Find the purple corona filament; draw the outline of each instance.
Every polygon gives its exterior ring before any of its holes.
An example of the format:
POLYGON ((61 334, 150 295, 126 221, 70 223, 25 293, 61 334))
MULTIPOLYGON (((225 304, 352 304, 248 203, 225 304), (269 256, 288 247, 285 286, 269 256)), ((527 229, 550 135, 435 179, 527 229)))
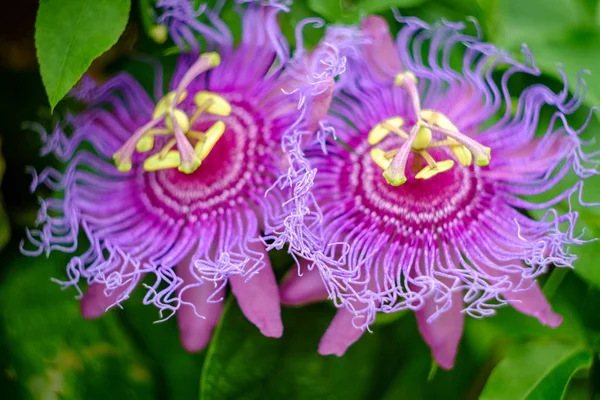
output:
MULTIPOLYGON (((327 140, 325 155, 319 145, 305 151, 307 160, 316 171, 312 193, 321 211, 318 237, 330 246, 315 250, 322 255, 316 263, 314 256, 300 263, 300 275, 294 271, 286 278, 280 290, 282 302, 296 305, 331 297, 340 308, 320 343, 319 353, 342 355, 361 335, 379 312, 415 311, 419 328, 440 367, 452 368, 466 314, 476 317, 491 315, 498 306, 507 304, 553 328, 562 322, 561 316, 554 313, 534 279, 554 267, 572 267, 575 257, 568 248, 584 243, 573 230, 578 214, 572 210, 561 214, 552 207, 563 200, 581 201, 583 180, 597 173, 597 160, 582 151, 581 129, 570 128, 565 118, 580 106, 584 89, 581 80, 573 98, 569 96, 567 82, 558 94, 538 83, 524 90, 514 108, 508 88, 509 79, 516 74, 541 75, 526 47, 523 51, 527 63, 519 63, 490 45, 463 33, 463 24, 443 23, 430 27, 415 18, 398 18, 404 25, 394 42, 386 22, 378 17, 368 17, 361 23, 361 44, 357 53, 348 55, 348 68, 341 91, 335 95, 327 122, 336 131, 337 140, 327 140), (531 198, 549 192, 572 170, 580 179, 576 185, 546 202, 534 202, 531 198), (541 107, 554 107, 555 113, 544 135, 535 136, 541 107), (450 55, 464 50, 462 71, 450 68, 450 55), (506 69, 498 86, 492 77, 493 72, 506 69), (322 267, 326 257, 335 260, 331 269, 322 267), (539 220, 530 216, 530 210, 543 214, 539 220)), ((328 35, 340 35, 334 28, 328 35)))
MULTIPOLYGON (((59 251, 70 253, 87 246, 67 263, 67 279, 58 282, 65 287, 76 287, 82 297, 81 306, 85 318, 95 318, 126 300, 145 277, 146 292, 143 303, 156 305, 164 319, 177 313, 183 346, 192 352, 204 348, 221 313, 225 287, 228 282, 245 316, 267 336, 278 337, 282 334, 278 289, 260 233, 287 232, 286 220, 302 197, 296 188, 311 172, 297 167, 301 153, 285 154, 286 144, 315 133, 330 104, 334 76, 343 68, 334 65, 335 48, 324 43, 308 55, 301 48, 293 59, 288 56, 287 44, 275 22, 280 8, 252 4, 242 13, 243 35, 240 45, 211 41, 213 53, 180 56, 168 93, 163 92, 162 72, 157 68, 154 99, 130 76, 122 73, 97 88, 88 78, 72 94, 86 104, 84 112, 66 119, 72 134, 66 135, 61 124, 51 135, 43 135, 43 154, 52 154, 67 164, 63 173, 51 168, 35 175, 32 189, 43 184, 60 195, 43 201, 37 221, 40 227, 27 233, 31 249, 22 251, 33 256, 59 251), (79 286, 84 280, 89 286, 84 295, 79 286)), ((222 29, 217 15, 209 14, 209 19, 222 29)))

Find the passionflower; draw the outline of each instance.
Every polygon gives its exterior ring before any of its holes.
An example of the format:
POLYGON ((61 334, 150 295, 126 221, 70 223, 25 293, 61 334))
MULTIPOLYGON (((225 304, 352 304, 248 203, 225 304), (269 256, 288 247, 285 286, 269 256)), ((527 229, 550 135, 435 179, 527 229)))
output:
MULTIPOLYGON (((327 63, 335 53, 325 43, 309 55, 300 50, 294 58, 289 58, 289 48, 276 23, 279 7, 251 4, 242 14, 243 36, 237 47, 230 41, 211 41, 211 36, 205 36, 213 51, 201 54, 181 54, 167 94, 163 92, 162 71, 157 70, 154 100, 129 74, 120 74, 97 88, 88 79, 73 93, 86 104, 84 111, 68 118, 68 129, 58 125, 52 135, 45 135, 43 154, 51 154, 68 163, 62 172, 50 168, 34 176, 33 189, 41 184, 57 192, 57 196, 43 201, 37 222, 42 226, 26 233, 34 249, 22 250, 33 256, 59 251, 71 253, 85 246, 83 253, 72 256, 66 268, 68 279, 59 282, 65 287, 76 287, 81 296, 81 309, 85 318, 94 318, 125 301, 146 276, 144 304, 154 304, 165 318, 177 313, 183 346, 193 352, 205 347, 222 310, 227 282, 244 314, 265 336, 278 337, 282 334, 278 288, 262 239, 261 229, 286 229, 277 223, 286 212, 286 201, 292 197, 290 186, 285 184, 290 162, 281 143, 285 138, 298 136, 298 131, 315 131, 330 102, 334 75, 340 69, 327 63), (83 280, 89 285, 84 295, 78 286, 83 280)), ((208 14, 221 39, 232 37, 216 14, 208 14)))
POLYGON ((508 82, 516 75, 538 76, 540 72, 528 50, 523 48, 525 63, 520 63, 492 46, 464 33, 464 24, 443 22, 430 27, 418 19, 397 17, 403 26, 394 42, 385 19, 377 17, 365 18, 355 36, 363 41, 357 53, 350 56, 342 90, 335 95, 326 123, 335 129, 337 140, 327 140, 324 153, 318 145, 306 151, 306 159, 316 171, 312 193, 323 217, 313 234, 323 242, 321 253, 333 260, 326 269, 323 255, 300 263, 299 275, 294 270, 281 286, 281 298, 285 304, 301 304, 332 297, 340 309, 320 342, 319 353, 342 355, 374 320, 377 314, 413 310, 422 336, 432 350, 434 358, 442 368, 452 368, 466 315, 477 317, 492 315, 497 307, 507 304, 551 327, 557 327, 563 319, 552 310, 535 279, 553 267, 572 267, 575 257, 568 248, 584 243, 573 230, 578 214, 573 211, 561 213, 552 206, 566 199, 580 202, 584 179, 596 174, 597 161, 582 151, 581 129, 570 128, 565 118, 579 107, 583 96, 581 83, 571 98, 566 82, 558 94, 540 83, 527 87, 513 104, 508 82), (572 170, 581 180, 573 187, 547 201, 537 202, 532 198, 550 192, 572 170), (541 107, 555 109, 548 129, 538 134, 541 107), (454 69, 451 65, 457 54, 462 57, 462 69, 454 69), (333 274, 331 264, 339 271, 333 274))

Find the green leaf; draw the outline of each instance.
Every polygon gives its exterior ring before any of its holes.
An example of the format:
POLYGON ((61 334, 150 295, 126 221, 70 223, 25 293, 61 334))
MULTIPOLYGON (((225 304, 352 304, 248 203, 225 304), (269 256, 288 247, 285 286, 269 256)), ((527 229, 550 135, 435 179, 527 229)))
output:
POLYGON ((131 0, 41 0, 37 16, 35 38, 38 59, 42 78, 52 110, 81 77, 91 64, 93 60, 114 45, 124 30, 128 19, 131 0))
POLYGON ((533 342, 517 348, 494 369, 483 390, 480 399, 485 400, 496 400, 541 399, 545 400, 562 399, 570 380, 577 371, 591 368, 593 353, 580 344, 547 341, 549 342, 533 342))
POLYGON ((578 71, 585 69, 591 70, 592 74, 586 77, 588 88, 587 102, 591 105, 600 104, 600 54, 597 50, 600 45, 600 33, 595 17, 583 3, 577 0, 557 0, 550 4, 544 0, 508 0, 502 1, 482 0, 481 3, 486 11, 493 34, 493 41, 500 46, 518 52, 521 43, 527 43, 535 58, 537 64, 543 72, 559 78, 557 63, 562 63, 570 83, 575 85, 578 71))
POLYGON ((330 22, 350 24, 356 24, 359 20, 359 10, 355 7, 350 7, 346 5, 344 0, 308 0, 307 3, 309 9, 318 14, 330 22))
POLYGON ((155 399, 155 380, 147 366, 147 362, 133 348, 112 313, 96 321, 83 320, 79 308, 79 303, 74 297, 74 290, 61 291, 59 286, 50 281, 50 277, 58 275, 68 258, 54 253, 50 259, 35 258, 13 255, 12 259, 3 258, 3 268, 9 269, 0 289, 0 335, 3 339, 2 362, 23 395, 15 398, 94 400, 99 399, 155 399))
POLYGON ((392 8, 403 8, 414 7, 420 5, 427 0, 360 0, 356 2, 356 8, 361 12, 366 14, 382 12, 387 11, 392 8))
POLYGON ((282 315, 285 329, 282 339, 266 338, 246 320, 236 304, 230 300, 226 307, 222 320, 215 332, 208 351, 201 380, 201 400, 252 399, 319 399, 338 398, 347 400, 368 398, 368 388, 376 377, 374 371, 377 366, 375 358, 379 353, 377 347, 378 333, 364 335, 342 358, 331 356, 324 357, 317 354, 318 341, 334 314, 332 308, 322 304, 296 309, 283 309, 282 315))
MULTIPOLYGON (((155 369, 159 370, 164 380, 164 392, 169 396, 161 396, 170 399, 194 399, 198 397, 199 390, 198 383, 205 352, 197 354, 192 354, 185 351, 179 339, 179 332, 175 315, 165 322, 155 323, 160 316, 155 306, 143 304, 144 290, 135 290, 128 301, 123 304, 124 309, 118 313, 120 322, 127 327, 130 335, 134 338, 137 345, 142 348, 144 352, 152 357, 156 364, 155 369)), ((153 280, 150 276, 147 283, 153 280)))

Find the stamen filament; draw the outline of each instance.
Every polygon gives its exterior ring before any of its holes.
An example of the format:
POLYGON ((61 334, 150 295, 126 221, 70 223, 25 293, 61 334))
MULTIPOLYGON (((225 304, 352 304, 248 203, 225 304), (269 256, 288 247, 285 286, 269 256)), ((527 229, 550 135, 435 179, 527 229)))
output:
POLYGON ((210 99, 198 106, 198 109, 195 111, 190 120, 190 122, 193 126, 194 123, 200 115, 206 111, 213 103, 214 102, 210 99))
POLYGON ((159 159, 164 159, 167 155, 167 154, 172 148, 176 143, 176 139, 171 139, 161 150, 159 153, 159 159))

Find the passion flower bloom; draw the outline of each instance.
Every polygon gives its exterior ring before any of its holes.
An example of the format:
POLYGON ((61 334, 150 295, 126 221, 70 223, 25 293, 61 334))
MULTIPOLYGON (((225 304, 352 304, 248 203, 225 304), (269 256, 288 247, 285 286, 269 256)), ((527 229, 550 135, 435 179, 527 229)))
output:
POLYGON ((548 326, 557 327, 563 319, 554 312, 534 279, 554 267, 572 267, 575 257, 568 249, 583 243, 574 232, 577 212, 561 213, 552 206, 564 200, 581 201, 582 180, 596 174, 595 161, 582 152, 581 130, 569 126, 565 118, 579 107, 583 96, 581 84, 570 98, 566 82, 558 94, 538 83, 523 90, 514 107, 508 84, 514 75, 540 76, 531 54, 524 48, 525 64, 463 32, 464 24, 444 23, 430 27, 418 19, 397 17, 404 24, 395 42, 384 19, 377 17, 364 18, 357 36, 363 40, 356 55, 350 57, 342 91, 335 95, 327 122, 334 128, 338 139, 327 141, 325 155, 318 145, 306 152, 307 160, 317 171, 312 192, 322 212, 322 221, 314 235, 330 246, 321 248, 341 272, 334 276, 313 259, 300 265, 301 276, 294 271, 281 286, 282 302, 298 305, 331 297, 340 309, 320 342, 319 353, 342 355, 373 321, 377 312, 391 313, 403 310, 414 310, 421 333, 441 368, 452 368, 466 313, 476 318, 493 314, 496 308, 506 303, 548 326), (548 201, 536 202, 531 198, 549 193, 572 170, 582 179, 576 185, 548 201), (556 110, 545 132, 537 136, 541 107, 552 107, 556 110), (461 70, 452 69, 450 61, 455 54, 463 54, 461 70), (502 74, 498 85, 495 73, 502 74))
MULTIPOLYGON (((68 119, 71 134, 66 135, 60 126, 46 139, 43 151, 69 163, 62 172, 50 168, 35 176, 33 188, 42 184, 61 194, 43 202, 37 221, 42 227, 28 232, 28 239, 35 249, 23 251, 31 255, 49 254, 55 250, 71 253, 85 246, 83 253, 72 257, 66 268, 68 279, 60 283, 65 287, 77 287, 84 280, 89 286, 80 303, 85 318, 95 318, 127 299, 134 288, 148 275, 144 304, 154 304, 166 318, 177 312, 183 346, 192 352, 204 348, 221 313, 225 287, 228 282, 244 314, 265 336, 278 337, 282 334, 278 288, 261 236, 261 229, 287 229, 277 224, 290 210, 291 188, 285 183, 289 173, 281 166, 295 162, 282 151, 284 138, 297 136, 299 130, 314 131, 329 105, 336 68, 328 62, 334 54, 323 44, 309 57, 301 50, 294 59, 288 58, 289 49, 275 22, 279 8, 251 5, 243 14, 243 37, 239 45, 211 41, 216 52, 180 56, 168 93, 163 92, 162 71, 157 71, 154 101, 131 75, 120 74, 97 88, 88 79, 73 93, 87 104, 83 112, 68 119), (302 93, 301 105, 298 96, 287 93, 302 93)), ((221 32, 218 38, 231 37, 230 32, 221 32)), ((214 25, 224 30, 222 22, 214 25)), ((298 180, 303 173, 295 171, 298 180)))

